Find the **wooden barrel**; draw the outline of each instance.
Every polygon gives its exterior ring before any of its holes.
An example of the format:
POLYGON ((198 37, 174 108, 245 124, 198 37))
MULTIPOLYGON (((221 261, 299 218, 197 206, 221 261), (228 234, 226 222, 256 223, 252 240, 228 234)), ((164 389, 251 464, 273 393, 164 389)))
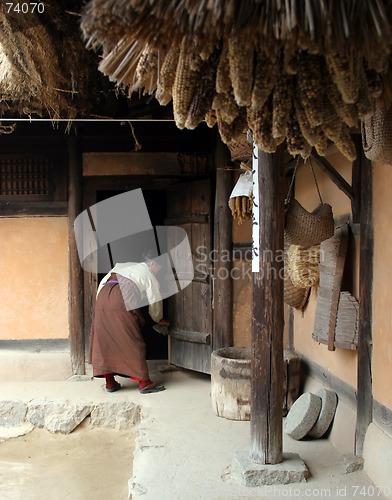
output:
MULTIPOLYGON (((211 397, 213 409, 218 416, 232 420, 250 420, 251 378, 251 353, 249 348, 245 347, 230 347, 218 349, 212 352, 211 359, 211 397)), ((283 414, 285 416, 297 398, 299 393, 299 358, 292 350, 284 350, 283 396, 283 414)))
POLYGON ((232 420, 250 420, 250 399, 251 393, 250 389, 251 363, 251 358, 250 349, 245 347, 229 347, 218 349, 212 352, 211 359, 211 395, 213 408, 217 415, 232 420))

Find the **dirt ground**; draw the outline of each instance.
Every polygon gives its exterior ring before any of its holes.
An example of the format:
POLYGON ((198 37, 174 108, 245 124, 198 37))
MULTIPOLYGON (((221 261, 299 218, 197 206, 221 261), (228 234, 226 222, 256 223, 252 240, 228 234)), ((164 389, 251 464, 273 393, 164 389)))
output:
POLYGON ((128 481, 132 474, 132 466, 135 443, 135 431, 119 431, 108 429, 90 428, 87 423, 83 423, 69 435, 52 434, 45 430, 36 429, 24 436, 0 442, 0 500, 40 500, 44 499, 69 500, 105 500, 109 499, 128 500, 128 481))

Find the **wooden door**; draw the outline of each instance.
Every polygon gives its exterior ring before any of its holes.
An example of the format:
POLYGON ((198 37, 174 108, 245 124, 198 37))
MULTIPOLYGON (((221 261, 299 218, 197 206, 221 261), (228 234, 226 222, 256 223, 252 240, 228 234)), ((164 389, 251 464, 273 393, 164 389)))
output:
POLYGON ((169 319, 171 324, 169 342, 169 360, 174 365, 205 373, 210 373, 210 359, 212 348, 212 305, 211 252, 211 193, 209 180, 203 180, 178 184, 169 188, 166 225, 182 227, 188 235, 192 253, 194 269, 194 276, 192 282, 185 288, 168 299, 168 305, 169 319))

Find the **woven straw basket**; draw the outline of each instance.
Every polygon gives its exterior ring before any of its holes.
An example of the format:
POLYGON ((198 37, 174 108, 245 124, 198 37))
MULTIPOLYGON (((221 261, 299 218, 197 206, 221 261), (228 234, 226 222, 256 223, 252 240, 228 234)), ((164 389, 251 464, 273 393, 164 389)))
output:
POLYGON ((300 287, 296 287, 291 280, 288 271, 288 250, 290 245, 288 243, 285 239, 284 250, 284 302, 289 305, 297 309, 303 309, 307 302, 309 295, 310 291, 310 287, 306 288, 300 287))
POLYGON ((246 132, 239 137, 235 140, 228 143, 228 145, 230 152, 232 161, 247 162, 252 156, 252 145, 248 142, 246 132))
POLYGON ((303 288, 295 287, 291 281, 288 275, 286 275, 284 281, 284 302, 289 305, 297 309, 303 309, 308 299, 310 288, 303 288))
POLYGON ((290 279, 294 286, 302 288, 308 288, 317 285, 319 280, 319 271, 320 249, 319 244, 308 248, 303 248, 297 245, 290 245, 287 251, 287 271, 290 279))
POLYGON ((363 149, 366 157, 370 160, 386 164, 392 164, 392 106, 388 109, 386 109, 380 105, 377 105, 373 115, 365 119, 361 125, 363 149))
POLYGON ((309 212, 296 200, 293 197, 289 202, 286 208, 286 214, 285 235, 289 243, 300 246, 305 248, 320 244, 323 241, 333 236, 334 232, 334 222, 332 208, 329 204, 321 203, 314 211, 309 212))

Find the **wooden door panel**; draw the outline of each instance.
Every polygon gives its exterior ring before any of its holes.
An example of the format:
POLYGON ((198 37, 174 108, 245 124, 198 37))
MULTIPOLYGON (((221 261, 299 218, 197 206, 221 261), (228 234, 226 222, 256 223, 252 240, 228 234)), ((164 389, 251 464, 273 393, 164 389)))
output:
POLYGON ((166 224, 179 226, 186 231, 191 247, 195 273, 192 283, 175 295, 168 299, 171 325, 170 330, 170 362, 175 365, 201 372, 210 373, 210 358, 212 347, 212 340, 211 281, 210 277, 211 267, 209 260, 211 245, 211 215, 210 180, 204 180, 183 184, 179 184, 170 188, 168 194, 168 215, 166 224), (204 261, 200 264, 200 257, 201 247, 204 261))

